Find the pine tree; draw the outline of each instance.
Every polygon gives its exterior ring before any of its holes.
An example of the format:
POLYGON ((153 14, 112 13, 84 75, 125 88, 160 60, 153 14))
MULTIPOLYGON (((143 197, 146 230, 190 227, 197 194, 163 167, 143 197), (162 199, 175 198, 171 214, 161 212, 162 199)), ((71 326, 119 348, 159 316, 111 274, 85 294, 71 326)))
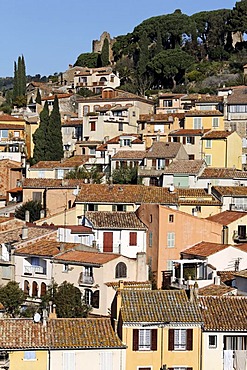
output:
POLYGON ((55 96, 54 102, 53 109, 50 116, 49 123, 47 131, 46 142, 47 146, 46 153, 46 160, 53 161, 59 161, 64 157, 63 148, 62 134, 61 129, 61 116, 60 116, 58 100, 57 96, 55 96))
POLYGON ((37 91, 36 102, 37 104, 41 104, 41 96, 39 88, 37 91))
POLYGON ((101 59, 102 65, 103 67, 109 65, 109 42, 108 38, 105 38, 104 41, 102 48, 101 55, 101 59))
POLYGON ((36 163, 40 161, 44 161, 46 159, 47 143, 47 134, 49 123, 49 114, 48 101, 46 101, 44 105, 44 107, 40 114, 40 122, 39 127, 38 127, 33 135, 34 149, 33 158, 33 162, 36 163))

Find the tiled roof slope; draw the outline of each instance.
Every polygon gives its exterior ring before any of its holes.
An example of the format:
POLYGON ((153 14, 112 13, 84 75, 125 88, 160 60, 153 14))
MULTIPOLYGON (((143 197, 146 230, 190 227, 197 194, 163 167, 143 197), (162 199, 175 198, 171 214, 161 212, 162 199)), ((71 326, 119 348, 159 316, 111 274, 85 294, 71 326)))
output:
POLYGON ((232 179, 237 178, 247 178, 247 171, 244 171, 238 170, 234 168, 216 168, 206 167, 203 172, 199 177, 202 178, 228 178, 232 179))
POLYGON ((208 132, 203 135, 202 140, 215 139, 225 139, 233 133, 234 132, 226 131, 219 131, 213 130, 208 132))
POLYGON ((213 189, 214 193, 219 195, 220 196, 247 196, 247 187, 243 186, 215 186, 211 189, 213 189))
POLYGON ((121 310, 122 318, 124 323, 144 323, 142 322, 151 323, 198 323, 202 321, 199 309, 196 303, 189 301, 184 290, 151 291, 147 290, 143 291, 129 291, 121 290, 122 300, 122 306, 121 310))
POLYGON ((204 160, 178 160, 178 161, 171 163, 168 168, 164 171, 164 174, 173 174, 177 173, 184 174, 198 174, 203 168, 203 167, 205 164, 204 160))
MULTIPOLYGON (((217 243, 205 242, 204 241, 191 246, 180 253, 188 255, 187 254, 196 256, 207 257, 216 253, 229 247, 232 245, 224 244, 217 243)), ((247 244, 238 244, 236 245, 231 246, 238 249, 239 249, 245 252, 247 252, 247 244)))
POLYGON ((243 88, 239 88, 233 89, 233 90, 232 94, 228 95, 227 99, 227 103, 230 104, 246 104, 247 102, 247 89, 245 85, 243 88))
POLYGON ((149 158, 175 158, 177 155, 179 151, 182 146, 182 144, 177 142, 154 142, 152 146, 148 151, 146 154, 146 157, 149 158))
POLYGON ((56 232, 55 232, 49 228, 45 227, 35 226, 28 226, 28 233, 27 238, 23 240, 22 237, 22 227, 20 227, 13 229, 5 231, 0 232, 0 243, 3 243, 10 242, 14 245, 19 244, 18 243, 30 241, 37 238, 41 237, 45 237, 49 235, 49 233, 51 237, 53 233, 55 238, 56 236, 56 232))
POLYGON ((185 116, 223 116, 223 113, 219 112, 221 111, 215 110, 208 111, 200 110, 191 110, 187 112, 186 111, 185 116))
POLYGON ((0 121, 9 121, 9 122, 11 121, 22 122, 26 120, 22 119, 6 114, 0 114, 0 121))
POLYGON ((29 178, 25 178, 23 181, 22 187, 25 188, 43 188, 41 189, 48 188, 76 188, 78 184, 80 187, 83 183, 84 185, 84 180, 74 179, 63 179, 65 180, 59 179, 45 179, 29 178))
POLYGON ((151 203, 170 204, 175 202, 177 198, 175 194, 170 193, 168 189, 160 187, 149 187, 141 185, 124 185, 92 184, 84 184, 81 188, 80 192, 76 199, 76 202, 99 203, 125 203, 132 204, 151 203))
POLYGON ((111 348, 124 348, 124 346, 113 330, 111 324, 110 319, 106 318, 96 318, 76 319, 57 319, 51 320, 49 324, 51 328, 50 329, 52 334, 51 339, 51 347, 56 349, 69 348, 100 348, 104 349, 111 348))
POLYGON ((206 296, 208 297, 200 297, 199 300, 202 315, 204 323, 205 330, 210 331, 226 331, 228 332, 247 331, 247 297, 232 296, 214 297, 206 296))
POLYGON ((247 278, 247 270, 240 270, 242 271, 234 272, 234 276, 245 278, 247 278))
POLYGON ((206 218, 208 220, 219 223, 223 225, 227 225, 243 217, 247 216, 247 212, 235 211, 224 211, 220 213, 206 218))
POLYGON ((106 263, 115 259, 119 258, 121 255, 112 253, 104 253, 93 251, 92 251, 69 250, 65 252, 56 256, 54 260, 61 261, 72 262, 83 263, 87 263, 99 265, 106 263))
POLYGON ((146 152, 145 151, 129 150, 122 150, 124 151, 119 151, 111 158, 114 159, 137 159, 139 160, 144 158, 146 154, 146 152))
POLYGON ((111 326, 110 319, 106 318, 90 318, 66 319, 58 319, 48 320, 46 327, 41 323, 34 323, 34 321, 30 319, 0 319, 0 347, 3 349, 45 349, 49 348, 53 349, 74 348, 98 348, 102 349, 113 348, 126 348, 114 332, 111 326))
POLYGON ((0 319, 0 348, 3 349, 7 348, 10 349, 31 349, 35 348, 39 349, 44 348, 48 348, 49 345, 48 342, 49 337, 48 332, 48 328, 36 323, 32 320, 28 319, 8 319, 0 319))
POLYGON ((200 288, 198 294, 201 296, 220 296, 232 294, 232 292, 236 290, 237 289, 221 284, 223 285, 219 285, 211 284, 210 285, 200 288))
POLYGON ((90 157, 89 155, 85 155, 79 156, 81 155, 78 155, 71 157, 62 161, 40 161, 31 167, 31 169, 39 168, 65 168, 63 167, 67 168, 74 167, 82 165, 88 161, 90 157))
POLYGON ((100 212, 94 211, 89 211, 84 214, 92 224, 94 228, 101 229, 135 229, 146 230, 146 226, 140 221, 135 212, 116 212, 98 211, 100 212))
POLYGON ((67 250, 78 247, 78 243, 65 243, 59 242, 52 240, 40 240, 38 242, 26 245, 26 246, 19 248, 15 251, 15 254, 22 255, 32 255, 43 256, 52 257, 60 253, 64 250, 67 250))

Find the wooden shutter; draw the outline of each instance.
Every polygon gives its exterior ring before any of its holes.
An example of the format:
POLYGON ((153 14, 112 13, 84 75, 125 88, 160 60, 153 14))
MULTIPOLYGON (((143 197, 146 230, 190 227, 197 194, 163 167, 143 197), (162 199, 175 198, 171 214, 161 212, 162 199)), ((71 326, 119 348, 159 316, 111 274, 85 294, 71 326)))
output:
POLYGON ((187 342, 186 349, 189 350, 193 350, 193 329, 187 329, 187 342))
POLYGON ((151 350, 156 351, 157 351, 157 329, 152 329, 151 334, 151 350))
POLYGON ((139 348, 139 330, 137 329, 133 329, 133 348, 132 346, 133 351, 137 351, 139 348))
POLYGON ((100 294, 99 290, 96 290, 92 295, 92 307, 95 308, 99 308, 99 294, 100 294))
POLYGON ((169 335, 168 342, 168 350, 170 351, 174 350, 174 329, 169 329, 169 332, 168 337, 169 335))
POLYGON ((130 232, 129 235, 129 245, 132 246, 136 246, 137 244, 137 232, 130 232))
POLYGON ((104 232, 103 237, 103 252, 113 252, 113 232, 104 232))
POLYGON ((187 370, 193 370, 193 368, 192 367, 188 367, 187 370))
POLYGON ((183 145, 187 144, 186 143, 186 137, 183 137, 183 145))

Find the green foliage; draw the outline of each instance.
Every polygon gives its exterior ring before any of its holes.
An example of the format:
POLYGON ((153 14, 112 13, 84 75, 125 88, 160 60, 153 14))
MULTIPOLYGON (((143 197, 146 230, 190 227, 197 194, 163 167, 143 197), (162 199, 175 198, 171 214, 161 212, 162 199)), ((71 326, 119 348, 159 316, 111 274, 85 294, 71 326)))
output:
POLYGON ((46 136, 46 142, 45 159, 48 161, 59 161, 63 158, 64 154, 63 149, 63 145, 61 127, 61 118, 59 110, 59 105, 57 96, 55 96, 53 107, 53 109, 50 115, 49 122, 47 129, 46 136))
POLYGON ((109 65, 109 42, 108 38, 105 38, 103 44, 101 52, 101 63, 103 67, 109 65))
POLYGON ((79 55, 74 65, 74 66, 78 66, 91 68, 95 68, 100 66, 100 60, 99 62, 100 55, 97 53, 83 53, 79 55))
POLYGON ((36 103, 41 105, 41 96, 39 88, 37 91, 36 99, 36 103))
POLYGON ((230 22, 229 20, 230 25, 230 29, 234 32, 239 32, 246 33, 247 29, 247 0, 240 0, 242 1, 237 1, 232 11, 231 10, 230 22))
POLYGON ((30 222, 33 222, 40 219, 40 213, 42 209, 42 205, 41 202, 31 200, 24 203, 20 206, 16 208, 15 213, 15 217, 22 220, 25 220, 25 212, 28 211, 29 211, 30 218, 30 222))
POLYGON ((27 101, 26 100, 26 69, 25 64, 24 57, 19 56, 18 59, 18 63, 14 62, 14 76, 13 97, 13 104, 18 105, 16 106, 20 107, 26 106, 27 101))
POLYGON ((77 91, 77 95, 78 94, 81 96, 85 97, 89 97, 95 95, 92 91, 87 88, 83 87, 81 88, 77 91))
POLYGON ((114 184, 137 184, 137 167, 132 168, 126 167, 127 168, 120 167, 122 168, 116 169, 114 170, 112 174, 112 180, 114 184))
POLYGON ((82 303, 82 297, 80 289, 76 287, 72 284, 65 281, 60 285, 54 283, 49 287, 47 293, 42 299, 42 306, 47 307, 50 300, 56 305, 56 312, 58 317, 61 318, 83 317, 87 317, 91 309, 91 307, 87 305, 82 303))
POLYGON ((92 169, 87 169, 83 166, 77 167, 73 170, 69 171, 66 175, 66 179, 83 179, 87 180, 87 182, 100 184, 102 181, 103 174, 100 171, 97 165, 96 165, 91 168, 92 169))
POLYGON ((18 317, 20 314, 20 307, 25 300, 25 295, 23 291, 19 288, 19 284, 17 282, 11 281, 6 285, 1 287, 0 288, 0 301, 3 305, 5 309, 8 316, 13 317, 18 317))
POLYGON ((48 101, 46 101, 44 105, 44 107, 40 114, 40 122, 39 126, 36 130, 33 135, 34 148, 33 157, 33 164, 46 159, 47 143, 47 132, 49 124, 49 114, 48 101))

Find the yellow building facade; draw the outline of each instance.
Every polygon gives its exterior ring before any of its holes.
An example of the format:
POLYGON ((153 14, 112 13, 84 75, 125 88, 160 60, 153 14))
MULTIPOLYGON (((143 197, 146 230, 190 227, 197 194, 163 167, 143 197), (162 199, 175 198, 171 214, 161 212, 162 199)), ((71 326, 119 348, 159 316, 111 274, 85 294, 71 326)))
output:
POLYGON ((218 110, 208 111, 190 110, 192 111, 188 111, 185 115, 185 121, 184 128, 187 129, 197 129, 220 130, 224 130, 224 118, 223 114, 219 111, 218 110))

